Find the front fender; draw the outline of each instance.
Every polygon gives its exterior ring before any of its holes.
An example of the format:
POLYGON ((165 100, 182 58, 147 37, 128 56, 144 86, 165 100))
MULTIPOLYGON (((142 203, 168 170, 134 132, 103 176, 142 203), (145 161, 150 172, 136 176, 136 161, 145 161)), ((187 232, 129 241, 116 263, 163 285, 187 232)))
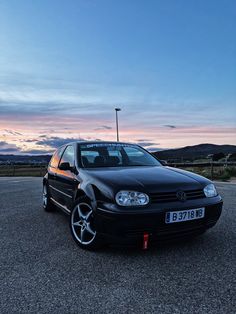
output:
POLYGON ((105 201, 111 200, 111 195, 112 195, 111 191, 109 194, 103 192, 108 192, 99 188, 95 185, 90 183, 87 184, 80 184, 78 188, 77 197, 84 196, 88 197, 91 203, 93 209, 96 210, 98 202, 107 200, 105 201))

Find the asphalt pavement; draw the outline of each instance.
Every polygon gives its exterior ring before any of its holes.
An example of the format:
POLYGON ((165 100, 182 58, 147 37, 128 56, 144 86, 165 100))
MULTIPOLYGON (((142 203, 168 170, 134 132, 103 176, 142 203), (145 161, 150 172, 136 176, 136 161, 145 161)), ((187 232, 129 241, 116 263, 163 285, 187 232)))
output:
POLYGON ((118 313, 217 313, 232 314, 236 312, 236 185, 220 183, 217 186, 224 199, 224 206, 222 215, 217 225, 205 234, 191 241, 153 247, 146 251, 135 248, 127 248, 107 247, 97 252, 84 251, 77 246, 71 237, 68 222, 68 217, 58 211, 54 213, 46 213, 42 208, 42 178, 0 178, 0 313, 118 313))

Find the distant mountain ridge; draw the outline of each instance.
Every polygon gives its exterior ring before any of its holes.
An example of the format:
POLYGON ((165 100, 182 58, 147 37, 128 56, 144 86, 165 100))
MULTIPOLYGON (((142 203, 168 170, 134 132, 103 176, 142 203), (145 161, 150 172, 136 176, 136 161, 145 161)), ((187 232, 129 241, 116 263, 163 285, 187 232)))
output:
MULTIPOLYGON (((200 145, 188 146, 181 148, 157 151, 152 153, 159 159, 167 160, 171 161, 180 160, 187 160, 191 161, 197 159, 205 158, 211 154, 223 153, 226 155, 232 153, 236 153, 236 145, 227 145, 205 144, 198 144, 200 145)), ((49 154, 47 155, 0 155, 0 163, 42 163, 47 164, 52 156, 49 154)))
POLYGON ((232 153, 236 153, 236 146, 234 145, 221 145, 211 144, 205 143, 207 144, 202 144, 191 146, 187 146, 182 148, 165 150, 161 151, 153 152, 153 153, 157 158, 167 160, 175 160, 179 159, 190 160, 205 158, 209 155, 212 154, 224 153, 226 155, 232 153))
POLYGON ((0 155, 0 162, 4 163, 8 162, 9 163, 46 163, 44 164, 48 163, 51 157, 51 155, 0 155))

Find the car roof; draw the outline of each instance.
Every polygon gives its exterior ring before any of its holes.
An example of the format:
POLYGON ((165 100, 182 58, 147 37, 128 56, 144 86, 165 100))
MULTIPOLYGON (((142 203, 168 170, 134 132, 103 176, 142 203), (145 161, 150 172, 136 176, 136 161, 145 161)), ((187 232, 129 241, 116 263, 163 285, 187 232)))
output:
POLYGON ((80 145, 83 144, 116 144, 123 145, 121 144, 126 145, 137 145, 133 143, 122 142, 112 141, 84 141, 80 142, 74 142, 80 145))
POLYGON ((70 142, 63 145, 57 148, 58 149, 71 145, 77 145, 94 144, 112 144, 127 145, 131 145, 138 146, 138 144, 125 142, 109 141, 73 141, 75 142, 70 142))

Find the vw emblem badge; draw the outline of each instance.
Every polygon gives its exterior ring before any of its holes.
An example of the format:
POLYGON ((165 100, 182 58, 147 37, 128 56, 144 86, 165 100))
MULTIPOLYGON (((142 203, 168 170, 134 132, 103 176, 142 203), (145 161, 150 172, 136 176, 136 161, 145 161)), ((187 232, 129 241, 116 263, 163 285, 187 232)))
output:
POLYGON ((178 191, 176 194, 176 198, 177 196, 178 200, 182 201, 186 201, 186 193, 183 191, 178 191))

